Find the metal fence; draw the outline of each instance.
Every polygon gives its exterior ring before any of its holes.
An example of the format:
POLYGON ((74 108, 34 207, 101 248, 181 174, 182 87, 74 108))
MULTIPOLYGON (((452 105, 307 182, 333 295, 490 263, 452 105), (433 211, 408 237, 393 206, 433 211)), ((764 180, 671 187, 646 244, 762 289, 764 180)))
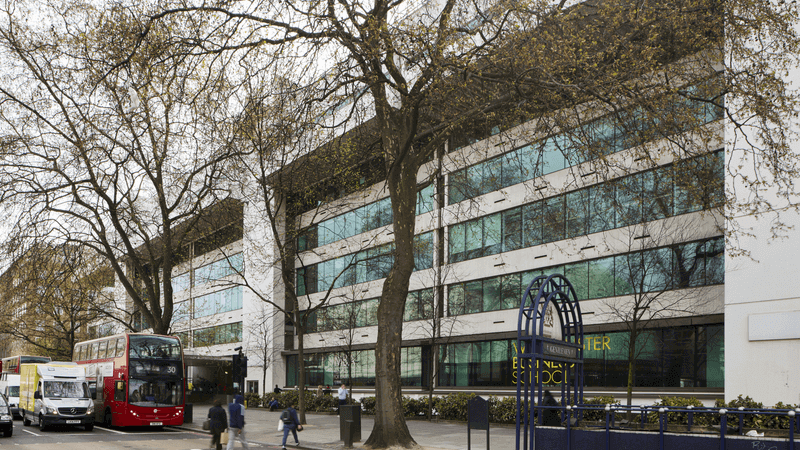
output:
POLYGON ((796 434, 800 436, 799 409, 779 409, 692 407, 601 405, 582 405, 561 407, 534 406, 539 414, 546 409, 558 409, 562 418, 562 427, 535 426, 534 439, 536 448, 561 449, 584 448, 603 449, 675 449, 680 448, 734 450, 744 449, 769 450, 800 450, 800 442, 795 441, 796 434), (768 433, 759 434, 756 428, 745 425, 769 419, 786 428, 764 428, 768 433), (754 430, 747 434, 747 428, 754 430))

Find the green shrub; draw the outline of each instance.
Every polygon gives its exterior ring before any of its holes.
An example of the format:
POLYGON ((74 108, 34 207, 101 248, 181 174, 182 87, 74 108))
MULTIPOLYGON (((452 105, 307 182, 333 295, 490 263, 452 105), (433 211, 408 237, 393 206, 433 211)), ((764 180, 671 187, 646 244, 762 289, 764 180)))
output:
POLYGON ((466 421, 467 419, 468 401, 476 396, 474 393, 452 393, 444 397, 437 397, 434 402, 434 406, 437 411, 440 418, 446 420, 455 420, 466 421))
MULTIPOLYGON (((682 397, 673 397, 661 396, 653 406, 658 407, 666 407, 687 408, 688 406, 699 407, 703 407, 703 403, 693 397, 688 398, 682 397)), ((688 424, 688 412, 667 412, 667 424, 688 424)), ((696 425, 710 425, 710 414, 698 413, 700 414, 693 414, 693 423, 696 425)), ((658 423, 659 414, 656 410, 647 414, 647 421, 650 423, 658 423)))
POLYGON ((516 423, 516 397, 506 397, 501 399, 493 396, 488 398, 489 408, 489 421, 495 423, 511 424, 516 423))
POLYGON ((404 396, 402 399, 404 414, 405 417, 413 417, 422 416, 427 414, 428 406, 428 401, 427 397, 418 399, 404 396))
POLYGON ((365 397, 361 399, 362 411, 366 414, 374 415, 375 413, 376 401, 376 397, 365 397))
POLYGON ((601 410, 587 410, 583 411, 583 420, 605 422, 606 414, 604 409, 605 405, 619 405, 620 401, 615 399, 613 396, 598 396, 584 401, 584 405, 603 407, 601 410))
POLYGON ((261 404, 261 400, 260 396, 256 393, 245 393, 244 396, 244 400, 247 406, 251 408, 259 407, 261 404))

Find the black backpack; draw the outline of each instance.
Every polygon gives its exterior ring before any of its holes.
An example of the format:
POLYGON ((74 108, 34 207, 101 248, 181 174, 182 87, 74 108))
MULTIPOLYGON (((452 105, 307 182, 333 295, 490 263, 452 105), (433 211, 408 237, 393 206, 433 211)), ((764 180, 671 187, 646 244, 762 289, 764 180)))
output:
POLYGON ((284 423, 292 423, 291 413, 287 409, 282 411, 280 418, 284 423))

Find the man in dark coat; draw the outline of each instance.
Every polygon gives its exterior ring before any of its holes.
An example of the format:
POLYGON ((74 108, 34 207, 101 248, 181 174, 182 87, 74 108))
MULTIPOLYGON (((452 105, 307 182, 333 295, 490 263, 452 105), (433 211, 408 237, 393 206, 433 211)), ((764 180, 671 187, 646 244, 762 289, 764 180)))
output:
MULTIPOLYGON (((554 408, 552 409, 548 408, 543 410, 543 425, 548 426, 561 426, 561 421, 560 414, 559 410, 554 408)), ((545 390, 544 393, 543 406, 548 407, 558 407, 559 404, 552 395, 549 390, 545 390)))
POLYGON ((220 401, 216 400, 213 407, 208 411, 208 418, 210 422, 210 429, 212 436, 211 446, 217 450, 222 450, 222 445, 220 439, 220 435, 227 427, 227 415, 220 401))
POLYGON ((291 431, 295 440, 295 444, 299 446, 297 431, 303 430, 296 411, 294 405, 290 405, 282 414, 282 419, 284 423, 283 432, 282 449, 286 450, 286 441, 290 430, 291 431), (286 417, 284 413, 288 413, 288 420, 286 417))

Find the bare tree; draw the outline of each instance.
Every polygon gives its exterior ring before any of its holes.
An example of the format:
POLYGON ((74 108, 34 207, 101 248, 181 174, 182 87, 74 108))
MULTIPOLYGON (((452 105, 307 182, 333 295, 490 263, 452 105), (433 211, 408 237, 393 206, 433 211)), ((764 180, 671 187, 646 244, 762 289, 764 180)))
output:
POLYGON ((55 360, 71 360, 75 344, 87 338, 89 327, 95 324, 98 317, 97 312, 108 300, 103 291, 113 285, 113 276, 109 267, 98 263, 91 253, 86 254, 86 250, 75 246, 53 247, 43 244, 23 247, 14 252, 14 262, 2 277, 2 291, 0 295, 9 311, 3 317, 3 329, 14 339, 25 343, 38 354, 50 356, 55 360))
POLYGON ((164 21, 156 26, 141 40, 144 24, 137 21, 143 12, 125 4, 109 8, 81 3, 45 6, 35 2, 9 2, 1 10, 0 42, 8 76, 0 82, 0 133, 4 145, 0 160, 1 206, 18 219, 10 233, 18 240, 46 239, 42 245, 86 247, 105 258, 130 299, 143 327, 168 334, 173 313, 171 275, 202 209, 227 194, 226 178, 232 148, 210 126, 226 120, 224 57, 192 57, 170 45, 171 33, 189 32, 197 23, 164 21), (35 8, 43 21, 31 21, 29 8, 35 8), (40 236, 29 235, 30 229, 47 230, 40 236))

